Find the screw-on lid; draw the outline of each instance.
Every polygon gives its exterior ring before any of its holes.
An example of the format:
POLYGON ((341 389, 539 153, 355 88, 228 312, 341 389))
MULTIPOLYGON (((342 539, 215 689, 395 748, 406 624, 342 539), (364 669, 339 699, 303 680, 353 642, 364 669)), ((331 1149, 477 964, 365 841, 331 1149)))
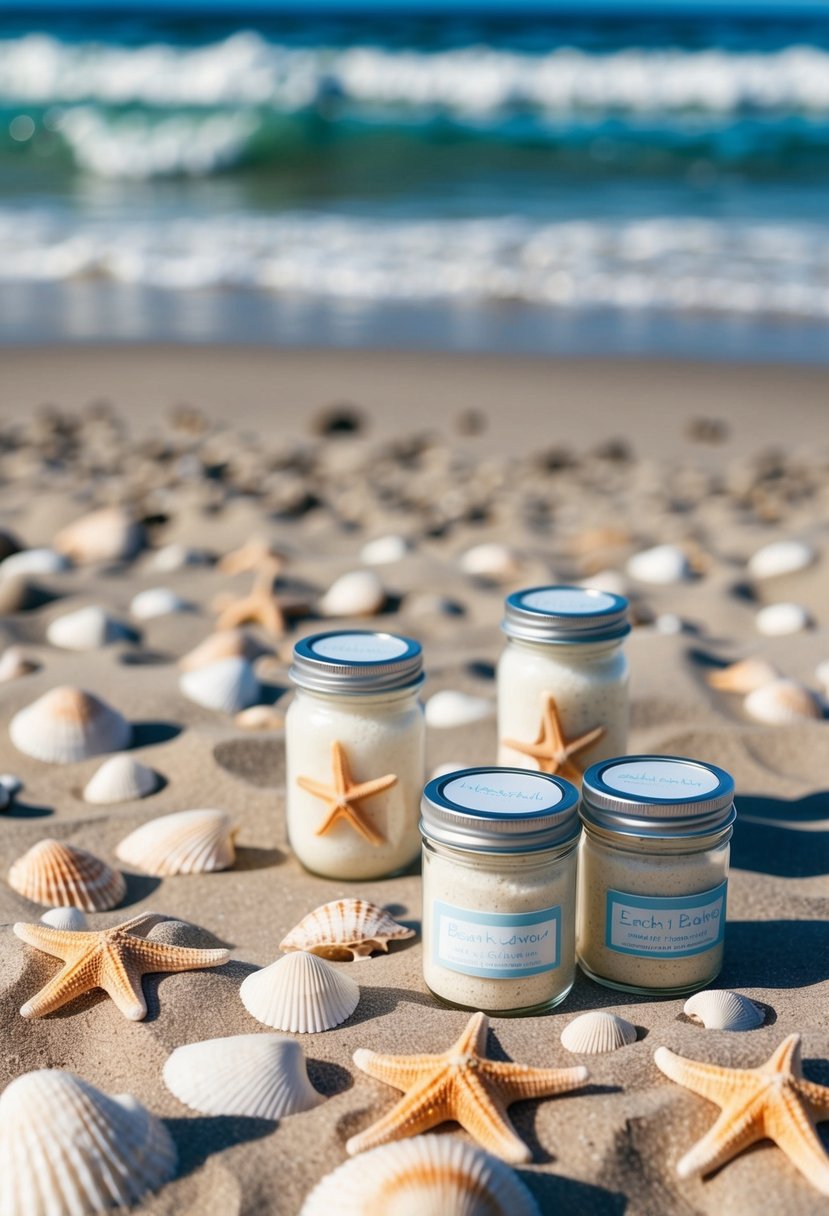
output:
POLYGON ((727 772, 713 765, 688 758, 654 755, 636 755, 605 760, 588 768, 583 777, 581 816, 586 823, 626 835, 673 837, 704 835, 728 826, 734 821, 734 780, 727 772))
POLYGON ((356 695, 391 691, 419 685, 422 681, 422 648, 416 640, 389 633, 354 630, 342 630, 313 635, 296 643, 289 675, 299 687, 328 694, 356 695))
POLYGON ((577 812, 578 791, 569 781, 548 774, 515 768, 483 767, 455 771, 430 781, 423 790, 421 832, 427 838, 458 849, 479 852, 531 852, 553 847, 575 840, 580 830, 577 812))
POLYGON ((627 619, 628 603, 627 598, 601 590, 562 585, 523 589, 508 596, 505 602, 505 615, 500 628, 510 637, 527 641, 558 644, 598 642, 622 639, 631 629, 627 619))

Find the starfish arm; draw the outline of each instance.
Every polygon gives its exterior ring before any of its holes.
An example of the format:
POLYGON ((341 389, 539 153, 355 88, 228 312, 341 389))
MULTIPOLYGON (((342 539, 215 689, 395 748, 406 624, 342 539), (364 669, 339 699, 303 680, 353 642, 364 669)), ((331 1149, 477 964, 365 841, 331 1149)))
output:
POLYGON ((482 1075, 495 1081, 508 1106, 513 1101, 556 1095, 580 1088, 586 1083, 589 1075, 586 1066, 556 1069, 542 1069, 510 1063, 486 1061, 481 1066, 482 1075))
POLYGON ((354 1063, 366 1074, 404 1092, 416 1085, 428 1071, 437 1072, 441 1067, 441 1057, 427 1055, 398 1057, 380 1054, 367 1049, 357 1049, 353 1055, 354 1063))
POLYGON ((143 928, 150 929, 155 925, 169 918, 164 914, 152 912, 143 912, 117 926, 118 930, 132 934, 139 928, 143 928))
POLYGON ((108 954, 100 979, 100 985, 112 1000, 120 1012, 128 1019, 134 1021, 142 1021, 148 1012, 142 986, 142 971, 140 965, 130 965, 122 952, 113 950, 108 954))
POLYGON ((695 1093, 721 1106, 738 1092, 750 1093, 756 1087, 756 1074, 751 1070, 734 1070, 687 1059, 677 1055, 664 1047, 659 1047, 654 1054, 654 1060, 658 1068, 672 1080, 695 1093))
POLYGON ((398 778, 394 773, 353 786, 348 792, 348 800, 354 802, 358 802, 383 792, 397 784, 398 778))
POLYGON ((488 1016, 482 1012, 476 1012, 469 1020, 462 1034, 456 1043, 445 1055, 448 1057, 472 1054, 484 1057, 486 1048, 489 1025, 488 1016))
POLYGON ((250 605, 247 599, 239 601, 234 600, 226 601, 223 596, 215 601, 215 607, 220 610, 216 623, 217 630, 227 630, 234 629, 250 621, 250 605))
POLYGON ((554 774, 578 784, 582 779, 584 770, 576 761, 569 759, 565 759, 555 766, 554 774))
POLYGON ((297 776, 296 781, 298 786, 307 792, 320 799, 327 802, 332 802, 338 799, 337 791, 330 786, 324 784, 314 779, 302 776, 297 776))
POLYGON ((543 694, 542 725, 543 738, 550 744, 550 751, 554 753, 564 751, 566 746, 561 720, 555 698, 551 692, 543 694))
POLYGON ((63 1006, 88 989, 82 980, 76 978, 79 965, 67 963, 43 988, 21 1007, 20 1014, 25 1018, 43 1017, 63 1006))
POLYGON ((528 743, 504 737, 501 741, 502 745, 506 747, 540 761, 546 758, 547 750, 542 743, 528 743))
POLYGON ((829 1088, 804 1079, 798 1079, 796 1087, 798 1091, 809 1106, 814 1117, 819 1120, 829 1119, 829 1088))
POLYGON ((331 758, 334 786, 338 794, 343 795, 352 787, 353 781, 346 751, 342 744, 335 740, 331 747, 331 758))
POLYGON ((78 931, 69 931, 54 929, 42 924, 30 924, 19 922, 14 924, 13 929, 16 936, 28 944, 54 957, 65 959, 67 949, 77 949, 84 945, 92 948, 98 940, 98 934, 78 931))
POLYGON ((362 1132, 351 1138, 346 1144, 347 1152, 352 1155, 389 1142, 417 1135, 456 1117, 447 1100, 447 1086, 444 1074, 438 1073, 404 1095, 390 1111, 362 1132))
POLYGON ((710 1173, 733 1158, 748 1146, 765 1137, 762 1120, 753 1103, 749 1108, 734 1112, 729 1108, 724 1110, 706 1135, 693 1146, 677 1163, 677 1173, 682 1178, 710 1173))
POLYGON ((787 1087, 767 1109, 765 1119, 765 1132, 783 1151, 792 1163, 817 1191, 829 1197, 829 1158, 817 1133, 812 1117, 795 1089, 787 1087))
POLYGON ((801 1038, 799 1034, 794 1033, 787 1036, 778 1047, 768 1061, 761 1067, 760 1071, 772 1075, 787 1074, 802 1077, 801 1055, 800 1057, 801 1038))
POLYGON ((228 961, 231 953, 226 949, 202 949, 183 947, 138 938, 130 941, 129 952, 139 961, 142 973, 165 972, 177 972, 221 965, 228 961))
POLYGON ((455 1085, 455 1100, 452 1104, 451 1116, 484 1148, 512 1164, 528 1163, 532 1158, 531 1151, 518 1135, 507 1114, 506 1105, 495 1087, 486 1083, 485 1077, 468 1072, 455 1085))
POLYGON ((384 842, 383 836, 378 832, 361 812, 345 803, 337 803, 330 808, 328 814, 321 824, 315 829, 315 835, 320 836, 325 835, 334 825, 337 821, 342 819, 372 845, 378 845, 384 842))

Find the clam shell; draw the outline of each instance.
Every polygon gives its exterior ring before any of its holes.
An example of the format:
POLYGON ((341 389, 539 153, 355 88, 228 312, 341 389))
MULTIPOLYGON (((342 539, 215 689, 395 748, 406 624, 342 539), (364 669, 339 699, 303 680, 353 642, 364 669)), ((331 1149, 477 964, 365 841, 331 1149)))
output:
POLYGON ((84 931, 87 927, 87 919, 85 914, 80 908, 69 906, 52 908, 40 917, 41 922, 53 928, 65 931, 84 931))
POLYGON ((132 1205, 173 1177, 178 1166, 175 1145, 165 1125, 130 1095, 109 1096, 71 1073, 58 1069, 45 1069, 18 1076, 0 1096, 0 1211, 5 1216, 91 1216, 121 1205, 132 1205))
POLYGON ((674 545, 664 544, 641 551, 630 558, 626 567, 627 574, 638 581, 658 585, 668 585, 687 581, 691 576, 690 565, 684 552, 674 545))
POLYGON ((90 912, 107 910, 116 906, 126 894, 126 884, 123 875, 87 850, 51 839, 45 839, 37 843, 13 863, 8 874, 9 885, 19 894, 34 902, 53 907, 78 907, 90 912))
POLYGON ((126 753, 110 757, 100 766, 83 790, 83 797, 86 802, 97 804, 110 804, 139 799, 155 791, 159 784, 158 774, 151 768, 139 762, 126 753))
POLYGON ((765 1019, 765 1014, 760 1008, 743 995, 727 990, 707 990, 696 993, 687 1000, 684 1006, 684 1011, 686 1015, 702 1023, 705 1028, 738 1031, 746 1031, 759 1027, 765 1019))
POLYGON ((780 673, 774 665, 759 656, 753 656, 721 668, 710 671, 706 677, 708 684, 719 691, 741 694, 747 694, 778 679, 780 673))
POLYGON ((234 833, 229 816, 222 811, 206 809, 179 812, 151 820, 132 832, 117 845, 116 856, 123 862, 136 866, 146 873, 158 876, 212 872, 231 868, 235 860, 234 833))
POLYGON ((71 686, 61 686, 51 690, 17 713, 10 722, 9 735, 15 746, 25 754, 49 763, 69 763, 112 752, 121 751, 129 745, 132 732, 130 725, 118 712, 90 693, 71 686))
POLYGON ((438 728, 449 728, 481 721, 493 716, 496 709, 490 700, 453 690, 443 690, 434 693, 425 705, 425 719, 428 726, 438 728))
POLYGON ((323 959, 307 952, 288 953, 269 966, 248 976, 241 985, 240 996, 245 1007, 254 1018, 273 1029, 294 1033, 315 1033, 331 1029, 346 1020, 356 1009, 360 995, 359 986, 351 977, 339 971, 323 959))
POLYGON ((201 1113, 219 1116, 237 1116, 275 1120, 312 1109, 326 1099, 313 1088, 308 1078, 303 1048, 296 1040, 274 1034, 244 1034, 185 1045, 174 1050, 164 1065, 163 1078, 168 1088, 184 1104, 201 1113))
POLYGON ((325 1177, 307 1197, 300 1211, 300 1216, 377 1216, 382 1213, 397 1216, 541 1216, 535 1200, 511 1168, 487 1152, 452 1135, 420 1135, 373 1149, 350 1160, 325 1177))
POLYGON ((390 564, 404 559, 410 550, 410 542, 402 535, 390 534, 375 538, 364 545, 360 552, 360 560, 368 565, 390 564))
POLYGON ((67 570, 70 564, 65 555, 50 548, 35 548, 23 550, 8 557, 0 563, 0 580, 18 576, 41 575, 53 575, 67 570))
POLYGON ((259 682, 249 661, 243 658, 231 657, 183 673, 179 679, 180 690, 190 700, 204 707, 229 714, 234 714, 258 702, 261 694, 259 682))
POLYGON ((58 617, 51 621, 46 631, 47 640, 53 645, 65 649, 80 651, 94 650, 115 642, 135 638, 135 632, 98 605, 90 605, 58 617))
POLYGON ((38 670, 38 664, 32 659, 28 658, 18 646, 9 646, 0 658, 0 682, 7 682, 21 677, 38 670))
POLYGON ((748 572, 752 577, 761 579, 780 576, 797 572, 813 564, 817 556, 814 550, 805 542, 794 540, 788 540, 768 544, 753 554, 747 563, 748 572))
POLYGON ((324 958, 342 961, 368 958, 375 949, 387 953, 389 941, 408 939, 415 935, 413 930, 399 924, 382 908, 368 901, 350 898, 330 902, 314 910, 303 918, 283 939, 279 947, 282 951, 307 951, 324 958))
POLYGON ((105 507, 96 510, 74 521, 56 535, 53 542, 55 549, 78 563, 99 563, 129 560, 137 554, 143 545, 144 535, 142 526, 120 507, 105 507))
POLYGON ((755 720, 771 724, 781 724, 795 723, 804 719, 818 719, 822 717, 822 711, 813 693, 805 686, 791 679, 779 678, 750 692, 744 700, 744 709, 755 720))
POLYGON ((193 671, 228 658, 242 658, 251 663, 262 654, 267 652, 267 648, 261 645, 258 641, 242 630, 232 629, 215 632, 211 634, 179 660, 179 666, 182 671, 193 671))
POLYGON ((561 1042, 565 1049, 575 1054, 597 1054, 611 1052, 636 1041, 637 1035, 636 1027, 625 1019, 613 1013, 598 1010, 585 1013, 577 1017, 565 1027, 560 1036, 561 1042))
POLYGON ((381 581, 373 571, 358 570, 343 575, 334 582, 319 602, 318 609, 323 616, 336 617, 368 616, 379 612, 385 604, 386 592, 381 581))
POLYGON ((521 562, 514 552, 507 546, 493 542, 487 542, 472 547, 461 554, 458 563, 463 573, 476 577, 485 578, 497 581, 508 581, 516 577, 521 569, 521 562))
POLYGON ((130 604, 130 613, 135 619, 146 620, 165 615, 185 613, 192 610, 192 604, 185 600, 173 591, 163 587, 157 587, 144 590, 135 595, 130 604))
POLYGON ((758 632, 767 636, 782 636, 804 631, 809 628, 811 622, 808 612, 800 605, 788 601, 768 605, 759 610, 755 617, 755 626, 758 632))

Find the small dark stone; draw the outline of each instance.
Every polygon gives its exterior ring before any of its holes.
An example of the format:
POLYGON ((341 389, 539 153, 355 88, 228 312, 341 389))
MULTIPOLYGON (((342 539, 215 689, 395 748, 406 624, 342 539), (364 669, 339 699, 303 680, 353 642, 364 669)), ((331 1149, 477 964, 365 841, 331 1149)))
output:
POLYGON ((594 450, 594 455, 600 459, 615 463, 628 463, 632 461, 633 455, 630 445, 622 438, 612 438, 597 445, 594 450))
POLYGON ((317 414, 312 422, 311 428, 314 433, 321 436, 338 436, 360 433, 365 427, 365 421, 364 416, 360 410, 348 404, 330 406, 317 414))

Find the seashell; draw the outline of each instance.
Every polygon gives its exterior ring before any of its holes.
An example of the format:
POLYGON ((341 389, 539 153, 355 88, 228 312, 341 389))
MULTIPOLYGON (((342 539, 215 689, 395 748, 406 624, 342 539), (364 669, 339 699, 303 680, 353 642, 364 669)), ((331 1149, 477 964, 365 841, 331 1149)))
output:
POLYGON ((428 726, 438 728, 449 728, 481 721, 492 716, 494 712, 494 705, 490 700, 453 690, 443 690, 435 693, 425 704, 425 721, 428 726))
POLYGON ((412 1138, 380 1146, 349 1160, 322 1179, 307 1197, 300 1211, 300 1216, 392 1216, 541 1216, 533 1197, 512 1169, 493 1155, 452 1135, 419 1135, 412 1138))
POLYGON ((9 735, 15 746, 25 754, 50 763, 69 763, 124 749, 129 745, 132 733, 130 725, 118 712, 90 693, 71 686, 59 686, 46 693, 14 716, 9 724, 9 735))
POLYGON ((193 605, 168 588, 160 587, 147 589, 137 594, 131 601, 129 610, 132 616, 140 620, 148 620, 159 616, 177 614, 192 611, 193 605))
POLYGON ((380 580, 373 571, 359 570, 343 575, 334 582, 319 602, 318 608, 322 615, 328 617, 341 616, 345 617, 373 615, 382 609, 386 600, 386 592, 380 580))
POLYGON ((0 774, 0 785, 12 799, 24 788, 24 784, 21 778, 13 774, 5 773, 7 774, 0 774))
POLYGON ((388 952, 388 941, 408 939, 414 936, 414 931, 399 924, 381 907, 363 899, 345 898, 322 905, 304 917, 283 939, 278 948, 283 951, 307 951, 324 958, 343 961, 355 959, 368 959, 374 950, 388 952))
POLYGON ((240 629, 231 629, 212 633, 194 648, 179 660, 179 668, 184 671, 192 671, 227 658, 243 658, 251 662, 269 650, 254 638, 240 629))
POLYGON ((58 597, 54 594, 40 586, 25 575, 16 575, 0 580, 0 615, 11 615, 39 608, 58 597))
POLYGON ((230 714, 234 714, 258 702, 261 694, 259 682, 249 661, 240 657, 232 657, 183 673, 179 679, 179 688, 188 699, 204 707, 230 714))
POLYGON ((404 559, 410 550, 410 543, 404 536, 393 534, 378 537, 365 544, 360 551, 360 561, 368 565, 390 564, 404 559))
POLYGON ((815 676, 819 683, 823 686, 827 693, 829 693, 829 660, 823 660, 815 669, 815 676))
POLYGON ((60 1069, 44 1069, 23 1074, 11 1082, 0 1097, 0 1211, 6 1216, 94 1216, 116 1206, 132 1205, 174 1177, 177 1167, 176 1147, 165 1125, 130 1095, 110 1096, 71 1073, 60 1069))
POLYGON ((144 542, 144 532, 142 526, 120 507, 103 507, 81 517, 62 529, 54 538, 54 549, 78 563, 103 563, 129 560, 138 553, 144 542))
POLYGON ((624 1018, 612 1013, 597 1010, 588 1012, 577 1017, 565 1027, 560 1036, 561 1042, 565 1049, 575 1054, 593 1054, 608 1053, 635 1042, 637 1037, 636 1027, 624 1018))
POLYGON ((708 684, 719 691, 741 694, 747 694, 778 679, 780 674, 777 668, 767 660, 756 655, 709 672, 706 677, 708 684))
POLYGON ((48 838, 38 842, 12 864, 8 874, 8 883, 17 893, 33 902, 52 907, 77 907, 91 912, 107 910, 116 906, 126 895, 126 883, 123 875, 87 850, 48 838))
POLYGON ((132 629, 111 615, 100 606, 90 605, 58 617, 51 621, 46 631, 47 640, 53 645, 65 649, 80 651, 94 650, 115 642, 125 640, 134 640, 136 635, 132 629))
POLYGON ((171 573, 187 567, 207 566, 212 564, 212 558, 208 551, 202 549, 192 548, 176 543, 171 543, 153 553, 147 563, 147 568, 159 573, 171 573))
POLYGON ((666 585, 688 581, 691 577, 690 565, 684 552, 674 545, 664 544, 641 551, 630 558, 626 566, 627 575, 639 581, 659 585, 666 585))
POLYGON ((284 718, 272 705, 254 705, 235 715, 234 720, 235 725, 246 730, 275 730, 284 728, 284 718))
POLYGON ((817 556, 814 550, 803 541, 789 540, 768 544, 754 553, 747 563, 748 573, 755 578, 762 579, 780 576, 797 572, 813 564, 817 556))
POLYGON ((41 922, 53 928, 65 931, 83 931, 87 929, 88 923, 85 913, 79 907, 67 906, 50 909, 40 917, 41 922))
POLYGON ((270 965, 248 976, 241 985, 240 996, 245 1007, 252 1016, 264 1024, 278 1030, 294 1033, 315 1033, 331 1029, 346 1020, 356 1009, 360 996, 359 986, 351 977, 339 971, 323 959, 304 950, 287 954, 270 965))
POLYGON ((141 763, 128 754, 119 754, 111 757, 100 766, 85 787, 82 794, 84 801, 95 804, 113 804, 142 798, 155 791, 159 785, 159 778, 155 770, 141 763))
POLYGON ((780 678, 772 682, 755 689, 747 695, 744 701, 744 707, 749 716, 759 721, 771 724, 781 724, 795 723, 803 719, 818 719, 822 717, 822 711, 814 694, 805 686, 792 679, 780 678))
POLYGON ((788 601, 768 605, 759 610, 755 617, 755 626, 758 632, 767 636, 780 636, 792 634, 807 630, 811 623, 808 612, 800 605, 788 601))
POLYGON ((706 1029, 715 1029, 737 1031, 746 1031, 759 1027, 765 1019, 765 1012, 741 994, 726 990, 707 990, 696 993, 687 1000, 684 1006, 684 1013, 695 1020, 701 1022, 706 1029))
POLYGON ((163 1079, 168 1088, 181 1102, 200 1113, 218 1116, 236 1116, 275 1120, 312 1109, 325 1101, 324 1096, 314 1089, 308 1077, 303 1049, 297 1041, 280 1035, 256 1033, 208 1040, 179 1047, 168 1058, 163 1069, 163 1079))
POLYGON ((115 855, 123 862, 136 866, 146 873, 161 876, 219 871, 231 868, 235 860, 234 833, 229 816, 222 811, 206 809, 179 812, 151 820, 136 829, 120 842, 115 855))
POLYGON ((228 553, 219 559, 217 567, 220 573, 231 576, 258 569, 263 566, 270 568, 274 574, 279 572, 286 560, 285 555, 276 545, 266 538, 260 537, 250 539, 239 548, 228 553))
POLYGON ((685 627, 683 620, 679 615, 671 613, 663 613, 656 617, 654 623, 654 627, 657 632, 663 635, 674 636, 680 634, 684 631, 685 627))
POLYGON ((41 575, 53 575, 69 569, 70 563, 64 554, 50 548, 34 548, 24 550, 8 557, 0 563, 0 579, 6 579, 18 576, 41 575))
POLYGON ((458 562, 460 569, 467 575, 499 581, 508 581, 516 577, 522 568, 520 560, 514 552, 505 545, 493 542, 487 542, 472 547, 460 555, 458 562))
POLYGON ((32 659, 28 658, 18 646, 9 646, 0 658, 0 682, 7 682, 24 676, 38 670, 39 665, 32 659))

